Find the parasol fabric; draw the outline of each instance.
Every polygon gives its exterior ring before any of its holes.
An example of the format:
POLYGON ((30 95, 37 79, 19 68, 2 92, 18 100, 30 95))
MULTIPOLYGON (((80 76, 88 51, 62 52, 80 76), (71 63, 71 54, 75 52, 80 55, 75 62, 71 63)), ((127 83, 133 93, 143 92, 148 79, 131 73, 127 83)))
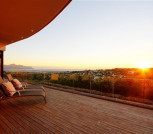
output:
POLYGON ((2 47, 17 41, 27 38, 31 36, 39 31, 48 24, 71 2, 71 0, 0 0, 0 47, 2 47))

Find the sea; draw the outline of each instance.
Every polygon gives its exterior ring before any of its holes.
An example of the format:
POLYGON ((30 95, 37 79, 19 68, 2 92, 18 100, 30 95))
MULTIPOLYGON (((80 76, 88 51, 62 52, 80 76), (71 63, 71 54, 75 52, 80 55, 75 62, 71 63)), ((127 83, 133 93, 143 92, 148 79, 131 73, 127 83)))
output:
POLYGON ((42 73, 49 72, 67 72, 70 71, 68 72, 79 71, 85 71, 85 69, 4 69, 4 71, 9 72, 44 72, 42 73))

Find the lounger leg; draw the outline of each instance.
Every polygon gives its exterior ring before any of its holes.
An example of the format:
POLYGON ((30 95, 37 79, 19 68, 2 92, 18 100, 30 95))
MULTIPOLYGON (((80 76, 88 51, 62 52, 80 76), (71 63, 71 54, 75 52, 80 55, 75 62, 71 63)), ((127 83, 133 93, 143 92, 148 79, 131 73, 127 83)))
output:
POLYGON ((47 102, 46 99, 46 98, 47 97, 43 96, 45 103, 47 102))
POLYGON ((45 104, 47 102, 46 99, 46 93, 44 87, 42 85, 42 87, 44 94, 43 98, 44 97, 45 104))

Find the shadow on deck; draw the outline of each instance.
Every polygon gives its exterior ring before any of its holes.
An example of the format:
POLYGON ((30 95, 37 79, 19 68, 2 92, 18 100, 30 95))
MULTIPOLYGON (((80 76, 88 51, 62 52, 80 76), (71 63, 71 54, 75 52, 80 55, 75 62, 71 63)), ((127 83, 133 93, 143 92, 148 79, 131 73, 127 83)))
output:
POLYGON ((110 134, 111 133, 128 133, 149 134, 153 134, 153 111, 151 110, 136 107, 107 101, 88 97, 70 93, 55 90, 46 88, 47 100, 46 105, 42 97, 27 97, 5 100, 0 102, 0 134, 7 133, 11 134, 12 133, 22 133, 26 134, 32 133, 36 134, 45 133, 49 134, 52 133, 73 133, 77 134, 84 133, 90 134, 99 133, 99 134, 106 133, 110 134))

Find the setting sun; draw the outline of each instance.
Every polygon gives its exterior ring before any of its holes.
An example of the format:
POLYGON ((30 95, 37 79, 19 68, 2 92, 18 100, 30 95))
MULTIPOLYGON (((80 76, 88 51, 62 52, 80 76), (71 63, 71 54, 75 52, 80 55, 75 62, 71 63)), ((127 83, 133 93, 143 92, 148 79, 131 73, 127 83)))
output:
POLYGON ((141 61, 137 63, 136 66, 137 68, 146 69, 151 67, 151 64, 149 62, 145 61, 141 61))

